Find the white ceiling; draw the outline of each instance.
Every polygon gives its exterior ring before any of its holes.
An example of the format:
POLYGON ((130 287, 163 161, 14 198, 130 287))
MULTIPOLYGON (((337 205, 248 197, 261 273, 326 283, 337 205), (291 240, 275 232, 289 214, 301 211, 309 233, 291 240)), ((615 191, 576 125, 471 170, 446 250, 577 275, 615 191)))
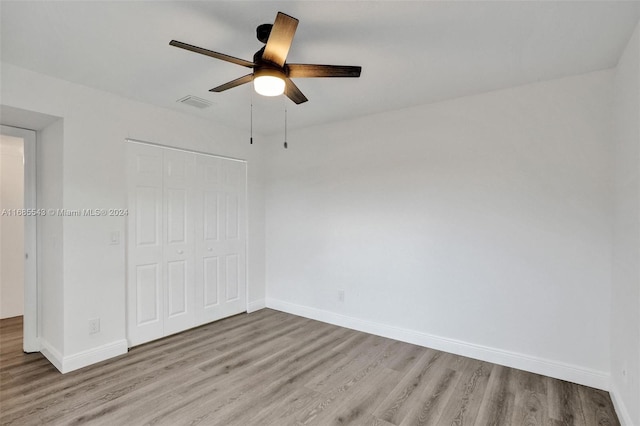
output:
POLYGON ((254 94, 254 132, 265 134, 282 132, 286 104, 291 129, 554 78, 614 67, 640 16, 640 2, 591 1, 587 2, 521 1, 397 1, 375 2, 366 1, 224 2, 161 2, 121 1, 46 2, 2 1, 0 5, 1 22, 0 60, 55 77, 248 130, 252 88, 249 84, 223 93, 210 93, 207 89, 246 74, 248 69, 167 45, 173 39, 249 60, 262 45, 255 37, 255 26, 272 22, 278 10, 300 19, 288 62, 362 65, 361 79, 296 79, 296 84, 311 101, 298 106, 283 98, 264 98, 254 94), (175 102, 188 94, 211 100, 214 106, 201 111, 175 102))

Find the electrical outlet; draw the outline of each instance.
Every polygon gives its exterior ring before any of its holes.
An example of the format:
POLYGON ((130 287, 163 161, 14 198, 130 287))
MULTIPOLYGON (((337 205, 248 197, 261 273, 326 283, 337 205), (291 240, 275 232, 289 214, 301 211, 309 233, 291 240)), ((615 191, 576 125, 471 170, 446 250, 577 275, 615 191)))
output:
POLYGON ((344 302, 345 298, 345 291, 341 289, 342 290, 338 290, 338 299, 340 302, 344 302))
POLYGON ((94 334, 100 332, 100 319, 98 318, 94 318, 96 319, 90 319, 89 322, 89 334, 94 334))

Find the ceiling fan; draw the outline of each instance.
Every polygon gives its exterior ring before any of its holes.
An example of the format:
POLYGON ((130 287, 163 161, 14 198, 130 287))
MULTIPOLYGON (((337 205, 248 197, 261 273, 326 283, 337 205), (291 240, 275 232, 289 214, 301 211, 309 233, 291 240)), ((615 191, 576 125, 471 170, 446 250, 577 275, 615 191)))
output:
POLYGON ((273 24, 261 24, 256 29, 257 39, 266 45, 254 54, 253 62, 209 50, 174 40, 170 41, 170 45, 253 69, 252 73, 246 75, 211 89, 210 92, 221 92, 253 81, 256 92, 265 96, 277 96, 283 93, 295 103, 299 104, 309 101, 290 78, 345 77, 359 77, 361 73, 361 66, 302 64, 286 64, 286 60, 299 20, 279 11, 273 24))

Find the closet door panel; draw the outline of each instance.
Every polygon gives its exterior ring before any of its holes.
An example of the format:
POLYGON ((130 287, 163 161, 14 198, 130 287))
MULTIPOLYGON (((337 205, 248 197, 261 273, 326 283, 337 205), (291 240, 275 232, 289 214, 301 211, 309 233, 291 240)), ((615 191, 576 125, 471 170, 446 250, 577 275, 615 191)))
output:
POLYGON ((195 283, 194 240, 194 192, 193 187, 195 179, 195 159, 194 154, 170 150, 164 150, 164 165, 163 182, 164 198, 163 220, 164 240, 163 261, 166 272, 166 276, 164 288, 164 303, 166 314, 164 320, 164 331, 166 335, 185 330, 195 325, 195 296, 194 287, 195 283))
POLYGON ((216 256, 204 256, 202 260, 202 282, 203 290, 202 309, 209 309, 214 307, 219 304, 219 291, 220 273, 219 258, 216 256))
POLYGON ((163 246, 162 227, 162 174, 163 167, 162 152, 154 148, 136 144, 127 144, 128 201, 129 213, 127 224, 127 321, 129 344, 134 345, 146 342, 163 336, 163 323, 164 309, 162 301, 164 274, 162 259, 163 246))
POLYGON ((229 192, 225 194, 226 225, 225 227, 226 231, 225 237, 226 241, 230 241, 237 240, 239 236, 239 226, 240 222, 239 213, 239 205, 238 194, 231 192, 230 194, 229 192))
POLYGON ((225 238, 222 245, 225 257, 225 301, 225 311, 227 315, 236 311, 240 312, 246 310, 246 172, 246 162, 226 161, 223 166, 223 181, 221 187, 225 195, 225 238))
POLYGON ((150 264, 136 265, 135 270, 136 276, 134 284, 135 288, 136 303, 135 310, 135 325, 139 327, 144 325, 156 323, 162 320, 159 309, 160 305, 161 285, 161 271, 159 263, 152 263, 150 264))
POLYGON ((226 256, 226 266, 225 270, 226 274, 226 302, 232 302, 238 300, 239 296, 239 266, 239 256, 236 254, 231 254, 226 256))
POLYGON ((246 311, 246 286, 245 271, 246 267, 245 240, 245 206, 246 168, 245 163, 231 160, 204 156, 198 156, 197 161, 198 174, 196 228, 196 260, 197 264, 196 292, 201 298, 197 305, 198 323, 201 324, 246 311))
POLYGON ((213 157, 198 156, 196 160, 197 164, 196 203, 196 239, 195 243, 196 257, 196 308, 198 324, 206 323, 220 318, 217 313, 220 308, 223 266, 221 260, 220 253, 216 249, 221 232, 225 230, 220 228, 221 202, 220 193, 218 189, 221 177, 221 159, 213 157))

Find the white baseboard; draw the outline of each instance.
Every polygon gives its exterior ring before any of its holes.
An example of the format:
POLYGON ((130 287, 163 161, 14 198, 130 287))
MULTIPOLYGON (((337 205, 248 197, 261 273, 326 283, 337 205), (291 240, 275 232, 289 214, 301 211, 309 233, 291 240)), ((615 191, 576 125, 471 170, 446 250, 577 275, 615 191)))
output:
POLYGON ((63 372, 63 358, 62 354, 47 341, 40 336, 40 351, 54 366, 61 372, 63 372))
POLYGON ((617 415, 619 419, 622 426, 636 426, 632 421, 631 416, 625 404, 621 398, 620 399, 620 394, 618 389, 613 382, 611 385, 610 395, 617 415))
POLYGON ((105 360, 111 358, 127 353, 128 348, 126 339, 122 339, 110 343, 65 357, 63 358, 62 369, 58 368, 62 373, 67 373, 105 360))
POLYGON ((396 327, 343 315, 332 312, 275 299, 266 298, 266 307, 308 318, 368 333, 451 353, 523 370, 588 386, 608 391, 610 383, 610 377, 607 373, 561 362, 466 342, 408 329, 396 327))
POLYGON ((247 303, 247 313, 249 313, 257 311, 265 308, 266 306, 265 299, 258 299, 260 300, 252 301, 247 303))

